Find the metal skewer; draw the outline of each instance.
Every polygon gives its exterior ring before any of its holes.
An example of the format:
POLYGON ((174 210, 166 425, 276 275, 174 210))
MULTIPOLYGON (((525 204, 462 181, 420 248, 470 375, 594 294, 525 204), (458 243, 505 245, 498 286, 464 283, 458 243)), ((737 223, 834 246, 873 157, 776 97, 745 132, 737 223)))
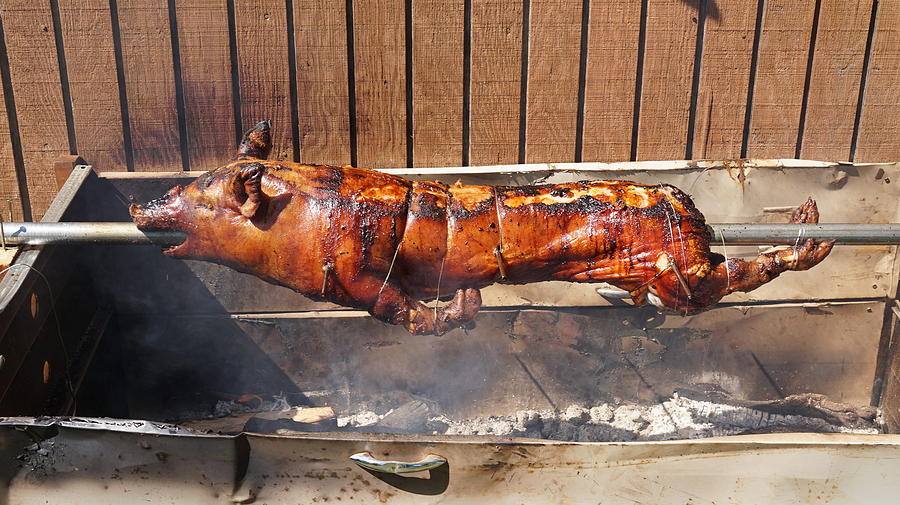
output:
POLYGON ((793 245, 811 238, 817 241, 836 239, 838 244, 851 245, 900 245, 900 223, 868 224, 841 223, 837 224, 828 223, 824 224, 728 224, 712 224, 708 225, 712 238, 712 245, 720 245, 723 241, 727 245, 793 245))
POLYGON ((173 245, 181 243, 186 237, 184 233, 170 230, 141 232, 134 223, 102 222, 68 222, 52 223, 30 222, 7 222, 2 225, 2 233, 7 245, 85 244, 136 245, 144 244, 173 245))
MULTIPOLYGON (((849 224, 708 224, 712 239, 711 245, 744 245, 792 245, 810 238, 817 240, 837 239, 837 244, 870 245, 900 245, 900 223, 874 224, 849 224)), ((167 230, 142 232, 132 223, 102 222, 35 223, 27 222, 7 222, 2 224, 2 238, 6 245, 76 244, 80 243, 99 244, 142 244, 175 245, 180 243, 186 238, 183 232, 167 230)))

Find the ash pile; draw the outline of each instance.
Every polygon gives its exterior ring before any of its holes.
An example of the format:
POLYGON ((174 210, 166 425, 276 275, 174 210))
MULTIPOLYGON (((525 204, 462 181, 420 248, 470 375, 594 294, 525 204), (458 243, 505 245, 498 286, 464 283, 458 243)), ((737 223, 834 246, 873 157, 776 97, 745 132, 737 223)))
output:
POLYGON ((215 406, 218 417, 182 422, 181 426, 204 433, 235 433, 246 431, 288 435, 303 432, 327 432, 402 433, 499 437, 517 437, 576 442, 611 442, 691 439, 746 434, 795 432, 874 434, 883 432, 879 412, 875 407, 856 407, 831 401, 822 395, 810 394, 796 395, 773 401, 757 402, 705 398, 695 392, 680 392, 658 403, 613 402, 590 406, 572 405, 560 410, 520 410, 507 415, 460 419, 453 419, 439 412, 433 402, 415 398, 386 411, 362 410, 355 412, 337 412, 331 407, 293 407, 283 397, 269 401, 260 399, 256 408, 248 406, 246 402, 222 401, 215 406))

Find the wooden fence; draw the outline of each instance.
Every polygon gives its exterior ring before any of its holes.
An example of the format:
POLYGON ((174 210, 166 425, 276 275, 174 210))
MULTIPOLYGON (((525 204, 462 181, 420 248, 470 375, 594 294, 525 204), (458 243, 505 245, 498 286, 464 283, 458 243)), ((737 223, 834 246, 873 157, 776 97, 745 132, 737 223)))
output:
POLYGON ((231 155, 239 132, 260 119, 274 120, 277 158, 372 167, 447 166, 542 162, 755 157, 871 161, 900 161, 900 0, 167 0, 1 0, 0 5, 0 92, 0 200, 15 199, 12 219, 39 219, 55 192, 52 160, 76 152, 100 170, 164 171, 211 168, 231 155))

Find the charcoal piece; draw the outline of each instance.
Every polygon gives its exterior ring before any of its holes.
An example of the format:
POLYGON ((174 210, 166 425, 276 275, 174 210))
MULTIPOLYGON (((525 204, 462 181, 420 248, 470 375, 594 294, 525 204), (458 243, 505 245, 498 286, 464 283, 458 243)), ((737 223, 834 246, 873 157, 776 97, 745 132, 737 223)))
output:
POLYGON ((373 431, 389 433, 422 433, 426 431, 426 424, 429 418, 434 415, 430 406, 425 402, 421 400, 411 400, 385 415, 374 427, 373 431))

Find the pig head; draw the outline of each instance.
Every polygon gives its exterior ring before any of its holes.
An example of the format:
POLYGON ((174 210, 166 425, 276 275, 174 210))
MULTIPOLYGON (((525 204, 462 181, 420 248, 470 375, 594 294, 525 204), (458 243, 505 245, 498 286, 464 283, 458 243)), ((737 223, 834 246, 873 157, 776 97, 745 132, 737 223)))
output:
POLYGON ((268 192, 264 191, 262 182, 266 167, 262 164, 269 151, 269 122, 261 122, 247 133, 236 157, 224 167, 205 173, 186 187, 179 185, 172 188, 162 197, 142 205, 132 204, 129 211, 138 228, 144 230, 176 230, 185 232, 188 238, 181 244, 166 249, 163 253, 176 258, 193 258, 218 262, 256 274, 255 267, 265 255, 256 247, 262 231, 270 229, 279 209, 284 206, 282 201, 291 197, 275 188, 267 188, 268 192))
POLYGON ((246 133, 235 158, 224 166, 203 174, 186 187, 176 186, 159 199, 143 205, 131 205, 129 211, 140 230, 176 230, 184 232, 188 238, 182 243, 164 250, 167 256, 215 262, 295 290, 311 298, 367 310, 382 321, 403 325, 413 333, 442 333, 473 317, 481 305, 478 289, 459 289, 449 305, 438 310, 426 307, 401 289, 399 269, 392 271, 405 223, 411 183, 401 178, 363 169, 304 164, 299 171, 294 163, 265 160, 271 150, 270 125, 264 120, 246 133))

